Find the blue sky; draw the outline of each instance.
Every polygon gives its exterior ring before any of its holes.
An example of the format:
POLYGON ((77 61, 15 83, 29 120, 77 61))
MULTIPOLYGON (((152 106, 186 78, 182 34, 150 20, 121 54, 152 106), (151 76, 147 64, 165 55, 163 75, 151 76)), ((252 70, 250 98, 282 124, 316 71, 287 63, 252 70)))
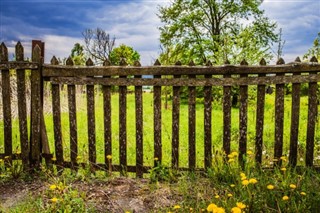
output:
MULTIPOLYGON (((161 5, 170 4, 170 0, 121 0, 117 1, 79 0, 0 0, 0 42, 5 42, 9 49, 10 54, 14 53, 14 47, 17 41, 21 41, 25 48, 25 55, 30 56, 31 39, 38 39, 46 42, 46 57, 45 61, 49 62, 53 55, 63 58, 68 56, 75 42, 83 43, 82 31, 87 28, 94 28, 99 27, 105 30, 112 36, 116 36, 116 46, 123 43, 131 46, 141 54, 141 61, 143 65, 150 65, 157 57, 159 53, 159 32, 158 28, 162 24, 156 15, 158 6, 161 5)), ((297 56, 301 56, 308 50, 320 29, 320 0, 265 0, 261 7, 265 12, 269 18, 278 23, 278 27, 283 29, 283 37, 286 42, 284 49, 284 58, 286 62, 293 61, 297 56)))

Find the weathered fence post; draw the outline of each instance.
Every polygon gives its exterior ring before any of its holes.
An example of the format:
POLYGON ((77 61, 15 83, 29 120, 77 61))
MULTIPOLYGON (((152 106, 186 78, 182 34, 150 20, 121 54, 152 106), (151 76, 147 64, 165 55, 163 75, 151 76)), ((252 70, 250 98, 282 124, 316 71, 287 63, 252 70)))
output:
MULTIPOLYGON (((9 69, 5 69, 3 70, 2 71, 2 95, 3 111, 4 131, 4 141, 5 155, 10 158, 6 160, 8 164, 12 164, 8 162, 11 162, 12 158, 11 159, 12 151, 12 129, 11 108, 11 98, 10 77, 10 73, 9 69)), ((0 54, 0 62, 8 62, 8 52, 7 48, 4 43, 2 43, 0 49, 1 47, 0 54)))
POLYGON ((41 51, 40 46, 36 45, 32 53, 32 61, 38 63, 39 65, 38 69, 34 70, 31 71, 31 117, 30 146, 30 164, 31 168, 38 169, 40 166, 41 143, 41 131, 40 133, 41 127, 41 63, 42 65, 41 51))

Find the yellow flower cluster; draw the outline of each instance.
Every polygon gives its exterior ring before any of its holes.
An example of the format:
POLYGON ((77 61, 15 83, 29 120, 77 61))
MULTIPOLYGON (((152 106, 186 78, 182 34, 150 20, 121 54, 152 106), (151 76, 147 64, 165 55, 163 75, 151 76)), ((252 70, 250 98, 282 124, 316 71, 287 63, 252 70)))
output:
POLYGON ((250 184, 254 184, 258 183, 258 180, 254 178, 252 178, 248 179, 246 175, 244 173, 240 173, 241 181, 242 181, 242 185, 246 186, 250 184))
POLYGON ((241 213, 244 208, 245 210, 246 206, 246 205, 241 202, 237 202, 235 208, 234 206, 231 210, 232 213, 241 213))
POLYGON ((211 203, 211 204, 208 205, 207 210, 208 212, 219 213, 225 213, 225 209, 216 205, 216 204, 211 203))
POLYGON ((109 161, 110 159, 111 161, 112 157, 111 155, 107 155, 106 157, 109 161))

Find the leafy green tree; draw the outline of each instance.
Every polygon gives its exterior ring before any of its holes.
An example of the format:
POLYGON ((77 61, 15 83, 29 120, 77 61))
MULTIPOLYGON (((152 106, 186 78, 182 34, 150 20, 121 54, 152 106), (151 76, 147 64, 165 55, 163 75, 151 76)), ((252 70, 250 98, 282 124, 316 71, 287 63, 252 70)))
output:
POLYGON ((124 44, 122 44, 118 47, 114 48, 110 54, 110 61, 112 65, 119 65, 122 58, 123 59, 124 59, 128 65, 133 65, 135 61, 139 61, 140 59, 140 54, 135 50, 131 47, 124 44))
POLYGON ((168 6, 164 6, 160 7, 158 16, 164 24, 160 29, 160 40, 163 50, 160 56, 161 62, 164 64, 174 63, 172 60, 179 60, 185 64, 192 60, 203 65, 208 59, 217 64, 221 64, 227 59, 233 63, 238 63, 244 58, 250 63, 258 63, 262 57, 269 59, 273 58, 270 52, 270 45, 277 40, 277 36, 274 32, 277 24, 269 20, 259 8, 263 1, 261 0, 175 0, 168 6))
POLYGON ((75 65, 85 65, 86 59, 84 53, 84 48, 81 44, 77 43, 75 43, 73 49, 71 51, 71 56, 73 60, 75 65))
POLYGON ((317 38, 314 40, 313 45, 307 52, 303 57, 305 59, 311 58, 311 57, 315 56, 317 59, 319 63, 320 59, 320 32, 318 32, 317 38))

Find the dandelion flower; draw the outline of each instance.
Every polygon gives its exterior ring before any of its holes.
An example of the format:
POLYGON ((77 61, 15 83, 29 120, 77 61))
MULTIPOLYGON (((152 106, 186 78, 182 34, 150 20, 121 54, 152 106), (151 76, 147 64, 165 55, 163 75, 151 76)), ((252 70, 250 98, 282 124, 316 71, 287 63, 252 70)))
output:
POLYGON ((242 209, 246 208, 246 205, 241 202, 237 202, 236 204, 238 208, 242 209))
POLYGON ((242 181, 242 185, 247 186, 249 184, 249 180, 246 179, 242 181))
POLYGON ((286 171, 287 169, 284 167, 283 166, 280 170, 282 171, 286 171))
POLYGON ((230 193, 227 194, 228 197, 232 197, 233 195, 230 193))
POLYGON ((295 189, 296 187, 296 185, 295 184, 291 184, 288 186, 292 189, 295 189))
POLYGON ((52 185, 51 184, 49 188, 51 189, 49 190, 54 190, 58 187, 54 184, 53 184, 52 185))
POLYGON ((158 161, 159 160, 157 156, 156 158, 155 156, 154 161, 158 161))
POLYGON ((282 197, 282 200, 286 201, 289 200, 289 197, 285 195, 285 196, 282 197))
POLYGON ((217 199, 221 197, 219 195, 215 195, 216 200, 217 199))
POLYGON ((173 209, 177 210, 175 209, 179 209, 182 208, 178 205, 175 205, 173 208, 173 209))
POLYGON ((258 181, 254 178, 250 178, 249 181, 249 183, 254 184, 256 184, 258 181))
POLYGON ((111 161, 112 157, 111 155, 107 155, 106 157, 109 161, 110 159, 111 161))
POLYGON ((228 156, 229 159, 236 157, 234 155, 230 154, 228 156))
POLYGON ((228 163, 231 163, 235 161, 235 160, 231 158, 231 159, 228 160, 228 163))
POLYGON ((218 213, 225 213, 225 209, 221 207, 218 207, 215 212, 218 213))
POLYGON ((51 200, 50 198, 51 202, 55 203, 59 201, 59 199, 55 197, 54 196, 51 200))
POLYGON ((287 158, 284 156, 283 156, 279 158, 281 159, 281 160, 285 162, 287 161, 287 158))
POLYGON ((304 192, 300 192, 300 195, 305 196, 306 196, 306 193, 304 192))
POLYGON ((267 184, 267 189, 272 190, 275 188, 274 185, 269 184, 268 186, 267 184))
POLYGON ((231 209, 231 213, 241 213, 242 212, 241 208, 237 207, 234 207, 231 209))
POLYGON ((241 172, 240 175, 240 177, 246 177, 245 173, 241 172))
POLYGON ((80 155, 79 157, 78 155, 76 158, 77 161, 81 159, 80 155))
POLYGON ((230 187, 234 188, 235 186, 235 184, 231 184, 230 187))
POLYGON ((249 151, 247 151, 248 156, 249 155, 253 155, 253 153, 250 149, 249 151))
POLYGON ((238 153, 234 151, 235 152, 230 153, 235 157, 238 156, 238 153))
POLYGON ((218 206, 212 203, 208 205, 207 210, 209 212, 215 212, 218 207, 218 206))

